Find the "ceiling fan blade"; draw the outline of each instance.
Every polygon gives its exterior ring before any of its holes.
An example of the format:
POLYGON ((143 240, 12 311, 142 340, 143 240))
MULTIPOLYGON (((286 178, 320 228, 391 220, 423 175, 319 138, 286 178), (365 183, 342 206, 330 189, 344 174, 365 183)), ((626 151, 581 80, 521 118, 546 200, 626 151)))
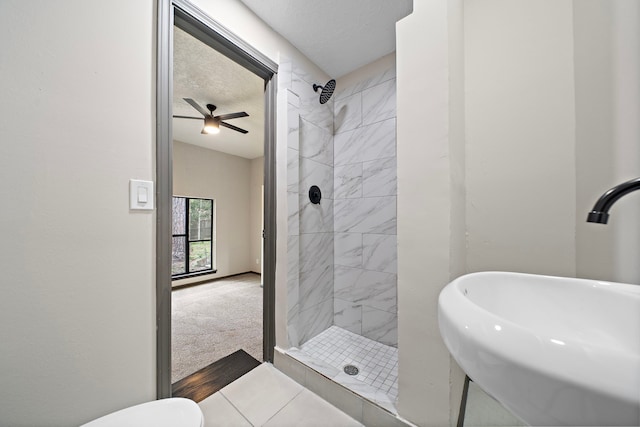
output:
POLYGON ((174 115, 173 118, 193 119, 199 120, 203 120, 203 118, 201 117, 194 117, 186 116, 174 115))
POLYGON ((205 117, 210 115, 211 114, 197 103, 197 102, 190 98, 182 98, 205 117))
POLYGON ((248 117, 249 115, 245 112, 236 112, 238 113, 233 113, 216 116, 215 117, 220 119, 221 120, 226 120, 238 118, 243 117, 248 117))
POLYGON ((248 133, 248 131, 243 129, 229 124, 224 122, 220 122, 220 126, 224 126, 225 127, 236 131, 244 134, 248 133))

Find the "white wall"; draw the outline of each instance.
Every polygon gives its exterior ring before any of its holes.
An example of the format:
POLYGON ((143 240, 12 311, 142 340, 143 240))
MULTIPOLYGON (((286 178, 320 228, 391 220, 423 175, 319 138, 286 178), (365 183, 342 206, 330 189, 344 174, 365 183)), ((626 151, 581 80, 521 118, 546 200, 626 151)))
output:
POLYGON ((112 410, 155 398, 155 216, 152 211, 133 212, 128 209, 128 179, 154 180, 154 1, 96 1, 5 1, 0 2, 0 142, 0 197, 3 203, 0 212, 2 295, 0 299, 0 425, 77 425, 112 410))
POLYGON ((572 10, 572 0, 546 1, 512 0, 466 0, 464 36, 465 44, 466 136, 468 271, 499 270, 574 276, 575 272, 575 190, 576 186, 572 10))
MULTIPOLYGON (((0 195, 5 203, 0 211, 0 225, 4 243, 0 247, 0 261, 3 272, 3 295, 0 301, 0 374, 3 384, 0 399, 2 423, 10 425, 76 425, 119 408, 155 398, 155 217, 153 212, 135 213, 128 211, 128 179, 154 179, 155 53, 156 14, 153 1, 103 3, 96 0, 54 2, 0 1, 0 89, 3 99, 0 108, 0 163, 5 179, 0 180, 0 195)), ((213 17, 276 61, 282 54, 304 63, 309 77, 324 82, 328 77, 237 0, 200 0, 195 2, 213 17)), ((276 269, 287 268, 280 258, 276 269)), ((286 154, 278 163, 286 164, 286 154)))
POLYGON ((252 161, 245 158, 239 157, 181 142, 173 141, 173 181, 174 195, 192 197, 214 198, 215 220, 214 226, 215 240, 215 257, 214 266, 217 272, 213 274, 192 278, 173 281, 173 287, 199 281, 252 271, 254 267, 252 248, 252 217, 254 213, 252 209, 252 161))
POLYGON ((465 5, 465 54, 466 95, 468 267, 470 271, 496 269, 563 275, 640 283, 640 267, 636 261, 640 248, 640 196, 631 195, 619 201, 611 210, 610 225, 586 224, 586 214, 605 190, 626 180, 640 176, 640 158, 638 154, 640 103, 640 3, 630 0, 603 0, 539 2, 503 0, 488 1, 466 0, 465 5))
POLYGON ((262 261, 262 241, 263 219, 263 194, 264 172, 264 157, 260 157, 255 159, 251 160, 250 203, 250 225, 249 229, 251 250, 251 256, 250 260, 251 266, 250 271, 261 273, 262 261))
POLYGON ((637 152, 640 93, 638 80, 640 60, 639 3, 626 0, 608 1, 444 0, 414 5, 414 13, 398 24, 398 186, 400 414, 419 425, 443 425, 456 422, 460 373, 443 353, 435 316, 438 292, 450 279, 465 271, 496 269, 620 280, 638 283, 638 196, 630 195, 611 209, 620 225, 601 227, 583 222, 589 209, 604 190, 622 181, 640 175, 637 152), (459 236, 466 231, 466 250, 459 236))
MULTIPOLYGON (((458 277, 466 272, 467 265, 466 190, 465 106, 466 98, 465 76, 464 17, 464 0, 448 0, 448 50, 449 72, 449 129, 450 153, 450 186, 451 198, 450 253, 449 266, 451 279, 458 277)), ((449 410, 451 424, 455 424, 458 418, 465 374, 450 356, 449 371, 450 375, 449 410)))
POLYGON ((451 228, 461 221, 452 208, 460 203, 462 187, 452 179, 453 171, 461 167, 460 159, 455 157, 460 150, 459 134, 450 133, 450 121, 460 120, 461 106, 455 103, 460 98, 457 94, 459 80, 450 87, 450 65, 459 60, 459 50, 449 47, 449 25, 460 25, 449 20, 461 19, 460 11, 443 1, 414 2, 414 13, 397 24, 397 104, 398 112, 397 135, 398 188, 398 307, 399 389, 398 411, 401 416, 421 426, 444 426, 450 423, 450 356, 440 337, 437 322, 437 300, 440 291, 459 269, 454 260, 457 255, 458 233, 451 228))
POLYGON ((640 3, 634 0, 583 0, 574 2, 574 18, 576 114, 576 152, 577 184, 576 217, 577 275, 581 277, 635 283, 640 283, 640 265, 637 261, 640 248, 640 194, 632 194, 618 201, 611 210, 608 226, 585 223, 586 214, 605 190, 627 180, 640 176, 640 157, 637 152, 640 139, 640 84, 638 78, 640 74, 640 3))

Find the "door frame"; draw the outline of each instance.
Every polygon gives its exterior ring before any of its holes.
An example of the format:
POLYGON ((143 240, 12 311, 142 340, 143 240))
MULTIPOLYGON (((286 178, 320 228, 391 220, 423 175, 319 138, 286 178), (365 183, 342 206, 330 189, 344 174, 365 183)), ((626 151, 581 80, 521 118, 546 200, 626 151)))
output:
POLYGON ((265 85, 264 185, 265 189, 264 197, 263 282, 263 359, 272 363, 275 343, 275 314, 276 198, 276 172, 275 168, 277 64, 214 20, 203 11, 186 0, 157 0, 157 59, 156 118, 156 322, 157 326, 156 343, 156 355, 157 399, 171 397, 171 206, 173 183, 172 120, 173 78, 173 28, 175 24, 210 46, 264 79, 265 85))

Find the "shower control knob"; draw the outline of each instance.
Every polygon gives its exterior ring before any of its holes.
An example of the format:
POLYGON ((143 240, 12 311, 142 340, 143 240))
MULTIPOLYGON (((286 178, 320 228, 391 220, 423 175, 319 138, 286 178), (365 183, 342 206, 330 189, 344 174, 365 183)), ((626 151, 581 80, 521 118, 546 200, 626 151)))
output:
POLYGON ((310 187, 309 192, 309 198, 312 204, 319 204, 321 199, 321 192, 319 187, 315 185, 314 185, 310 187))

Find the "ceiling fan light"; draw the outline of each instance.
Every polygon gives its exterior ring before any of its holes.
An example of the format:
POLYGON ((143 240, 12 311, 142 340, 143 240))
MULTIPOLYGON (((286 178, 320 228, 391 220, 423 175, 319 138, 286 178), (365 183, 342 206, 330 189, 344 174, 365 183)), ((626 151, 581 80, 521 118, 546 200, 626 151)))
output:
POLYGON ((208 116, 210 117, 205 117, 205 121, 203 129, 201 133, 204 134, 216 134, 220 132, 219 124, 220 124, 219 120, 217 120, 213 117, 208 116))

